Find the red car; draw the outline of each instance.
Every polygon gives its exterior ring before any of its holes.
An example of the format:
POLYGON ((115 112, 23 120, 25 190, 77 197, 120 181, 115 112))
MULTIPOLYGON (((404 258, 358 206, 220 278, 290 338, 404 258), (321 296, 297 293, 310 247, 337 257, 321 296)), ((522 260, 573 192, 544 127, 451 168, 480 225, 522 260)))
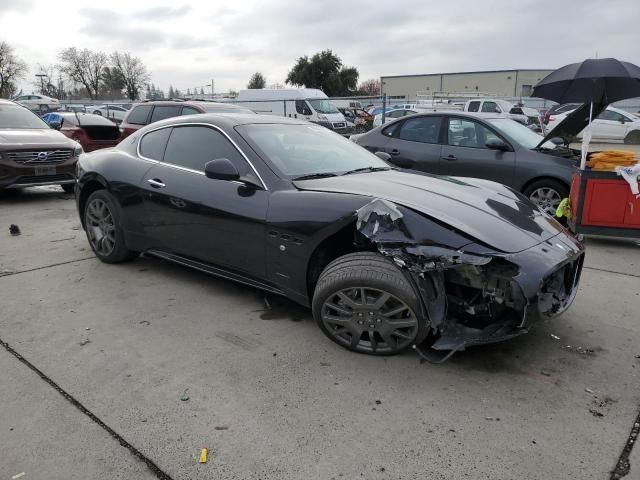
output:
POLYGON ((114 122, 99 115, 85 113, 63 112, 56 112, 41 116, 48 124, 54 128, 58 129, 65 135, 81 144, 85 153, 103 148, 112 147, 118 144, 120 140, 120 131, 118 127, 114 122))
POLYGON ((165 100, 157 100, 136 104, 128 111, 121 124, 122 140, 144 126, 154 122, 168 118, 185 115, 208 113, 242 113, 253 114, 254 112, 245 107, 234 104, 203 101, 187 101, 165 100))

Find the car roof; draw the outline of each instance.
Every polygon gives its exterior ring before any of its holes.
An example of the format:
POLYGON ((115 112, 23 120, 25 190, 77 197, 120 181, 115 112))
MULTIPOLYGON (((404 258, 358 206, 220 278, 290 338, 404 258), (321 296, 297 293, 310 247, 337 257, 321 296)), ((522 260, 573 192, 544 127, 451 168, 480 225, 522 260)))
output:
POLYGON ((194 123, 205 124, 209 124, 222 127, 231 128, 239 125, 252 124, 295 124, 299 125, 310 124, 306 121, 277 116, 242 113, 202 113, 202 114, 173 117, 155 122, 144 127, 145 131, 167 126, 194 123))

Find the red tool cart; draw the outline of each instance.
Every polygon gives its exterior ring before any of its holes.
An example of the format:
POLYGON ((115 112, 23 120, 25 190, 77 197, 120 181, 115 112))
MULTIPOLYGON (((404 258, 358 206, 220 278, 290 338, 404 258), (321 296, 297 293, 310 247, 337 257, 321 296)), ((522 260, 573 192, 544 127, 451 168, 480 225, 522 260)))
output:
POLYGON ((608 171, 583 170, 574 166, 570 196, 572 216, 568 223, 572 232, 576 234, 601 235, 610 236, 640 238, 640 199, 636 199, 632 193, 628 183, 614 172, 608 171))

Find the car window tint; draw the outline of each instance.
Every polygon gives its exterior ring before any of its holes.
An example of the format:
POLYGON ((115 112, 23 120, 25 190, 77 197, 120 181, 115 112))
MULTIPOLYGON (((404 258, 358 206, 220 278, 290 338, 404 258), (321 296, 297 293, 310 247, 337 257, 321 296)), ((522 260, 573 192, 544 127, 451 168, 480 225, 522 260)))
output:
POLYGON ((389 137, 392 137, 400 124, 398 123, 394 123, 394 124, 386 128, 381 131, 382 135, 389 137))
POLYGON ((127 123, 142 125, 146 124, 150 112, 153 107, 152 105, 141 105, 134 108, 130 113, 127 119, 127 123))
POLYGON ((296 112, 299 114, 306 115, 311 115, 312 113, 307 105, 306 101, 302 100, 296 100, 295 103, 296 112))
POLYGON ((238 151, 223 134, 212 128, 197 126, 186 126, 184 127, 174 127, 165 151, 164 162, 202 172, 207 162, 215 159, 226 158, 232 161, 242 175, 246 174, 248 167, 247 163, 238 151))
POLYGON ((486 112, 493 113, 500 112, 500 110, 495 102, 487 101, 485 101, 482 105, 482 112, 486 112))
POLYGON ((403 122, 399 132, 398 138, 405 140, 426 143, 430 143, 434 144, 438 142, 440 127, 442 121, 442 117, 434 116, 422 116, 424 117, 410 118, 403 122))
POLYGON ((184 106, 182 110, 182 115, 186 115, 197 114, 201 113, 200 111, 192 107, 188 106, 184 106))
POLYGON ((598 119, 605 120, 615 121, 620 122, 624 120, 625 118, 624 116, 616 112, 609 110, 604 110, 598 117, 598 119))
POLYGON ((455 146, 473 148, 487 148, 486 145, 487 140, 495 138, 500 139, 492 131, 477 122, 465 119, 454 118, 450 118, 448 129, 448 145, 455 146))
POLYGON ((470 102, 468 109, 469 112, 477 112, 479 111, 480 103, 479 101, 474 101, 470 102))
POLYGON ((150 159, 162 161, 167 141, 171 132, 171 128, 162 128, 148 133, 143 136, 140 142, 140 154, 145 157, 150 159))
POLYGON ((157 121, 172 117, 179 116, 182 106, 178 105, 171 105, 167 106, 155 106, 152 114, 150 123, 153 123, 157 121))

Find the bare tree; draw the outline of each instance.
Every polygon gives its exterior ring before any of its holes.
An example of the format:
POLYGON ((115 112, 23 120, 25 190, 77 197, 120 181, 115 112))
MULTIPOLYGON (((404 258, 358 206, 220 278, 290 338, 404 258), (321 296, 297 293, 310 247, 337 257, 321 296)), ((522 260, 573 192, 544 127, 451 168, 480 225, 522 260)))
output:
POLYGON ((38 73, 44 75, 40 80, 34 83, 34 85, 41 94, 56 98, 62 99, 65 97, 64 84, 61 73, 57 69, 55 65, 50 65, 38 64, 37 69, 38 73))
POLYGON ((369 79, 364 81, 359 85, 358 89, 360 95, 371 96, 377 96, 381 95, 381 84, 379 79, 369 79))
POLYGON ((140 59, 127 52, 118 52, 116 51, 111 54, 111 59, 112 67, 118 71, 123 81, 127 96, 131 100, 136 100, 139 96, 140 91, 144 86, 150 77, 145 66, 140 59))
POLYGON ((19 79, 24 78, 27 71, 27 65, 14 54, 14 48, 4 41, 0 41, 0 97, 8 98, 14 95, 17 89, 16 82, 19 79))
POLYGON ((104 53, 87 49, 79 50, 74 47, 70 47, 61 51, 58 57, 60 61, 59 68, 66 76, 73 81, 84 86, 92 100, 98 99, 103 73, 103 68, 107 64, 108 56, 104 53))

